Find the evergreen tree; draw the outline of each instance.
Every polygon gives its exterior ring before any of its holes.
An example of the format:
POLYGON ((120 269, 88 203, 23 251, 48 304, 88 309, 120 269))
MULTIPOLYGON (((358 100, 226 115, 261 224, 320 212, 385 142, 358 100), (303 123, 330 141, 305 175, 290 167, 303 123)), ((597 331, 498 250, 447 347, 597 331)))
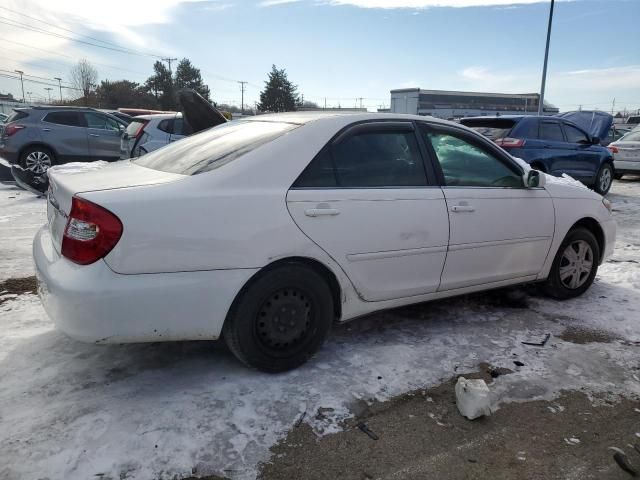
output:
POLYGON ((176 110, 176 105, 174 93, 173 82, 169 69, 160 61, 156 61, 154 65, 154 75, 148 78, 145 84, 145 89, 153 94, 156 98, 161 109, 166 110, 176 110))
POLYGON ((265 88, 260 94, 260 103, 258 107, 262 111, 279 112, 294 111, 300 105, 300 100, 297 91, 297 86, 292 83, 288 79, 285 69, 280 70, 273 64, 272 69, 268 75, 268 79, 265 83, 265 88))
POLYGON ((210 102, 210 90, 208 86, 204 84, 202 78, 200 70, 192 65, 192 64, 187 58, 183 58, 179 63, 176 70, 175 79, 175 84, 176 90, 184 88, 189 88, 196 91, 208 101, 210 102))
POLYGON ((103 108, 135 107, 157 109, 159 104, 156 98, 143 87, 134 82, 126 80, 113 81, 103 80, 100 85, 96 88, 96 93, 98 104, 103 108))

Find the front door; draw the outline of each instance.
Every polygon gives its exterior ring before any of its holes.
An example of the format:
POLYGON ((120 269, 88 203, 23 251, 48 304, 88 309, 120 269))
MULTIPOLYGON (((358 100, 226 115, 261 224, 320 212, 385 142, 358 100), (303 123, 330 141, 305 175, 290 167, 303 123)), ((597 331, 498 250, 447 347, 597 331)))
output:
POLYGON ((122 128, 118 122, 106 115, 96 112, 85 112, 84 114, 86 121, 90 155, 96 159, 109 160, 118 159, 120 156, 122 128))
POLYGON ((554 208, 549 194, 542 188, 525 188, 521 170, 506 153, 489 143, 461 129, 441 125, 421 124, 422 137, 436 159, 442 174, 441 181, 450 217, 450 237, 447 257, 439 290, 448 290, 508 280, 525 279, 540 272, 550 247, 554 231, 554 208))
POLYGON ((287 205, 291 216, 302 231, 333 258, 350 278, 362 299, 369 301, 378 301, 435 292, 439 285, 446 254, 449 232, 448 216, 443 192, 435 183, 434 174, 428 175, 420 150, 412 122, 372 122, 353 126, 319 153, 288 192, 287 205))
POLYGON ((568 148, 572 149, 572 158, 574 159, 571 174, 574 178, 587 181, 591 181, 599 171, 602 153, 600 145, 593 145, 590 139, 586 133, 574 126, 564 123, 563 128, 567 142, 568 148))

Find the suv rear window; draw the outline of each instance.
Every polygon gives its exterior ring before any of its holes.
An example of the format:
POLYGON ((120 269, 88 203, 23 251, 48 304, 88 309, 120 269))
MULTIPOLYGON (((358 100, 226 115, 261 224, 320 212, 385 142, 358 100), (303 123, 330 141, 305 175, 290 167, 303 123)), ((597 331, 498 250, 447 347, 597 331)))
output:
POLYGON ((29 116, 27 112, 14 110, 8 117, 4 123, 8 123, 21 120, 28 117, 29 116))
POLYGON ((491 140, 495 140, 507 137, 509 133, 518 121, 513 119, 495 118, 480 118, 478 119, 462 119, 461 124, 471 128, 491 140))
POLYGON ((269 142, 298 127, 300 125, 281 122, 255 121, 251 120, 230 122, 207 130, 147 154, 133 161, 138 165, 157 170, 173 173, 193 175, 212 170, 232 161, 262 145, 269 142))

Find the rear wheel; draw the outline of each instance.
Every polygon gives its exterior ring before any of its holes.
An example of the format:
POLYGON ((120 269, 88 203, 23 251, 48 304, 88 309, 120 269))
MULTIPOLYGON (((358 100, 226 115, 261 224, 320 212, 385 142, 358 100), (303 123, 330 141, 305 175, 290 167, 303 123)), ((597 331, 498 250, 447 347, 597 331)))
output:
POLYGON ((20 161, 20 166, 36 175, 43 175, 51 166, 55 164, 55 158, 53 153, 48 148, 38 146, 28 148, 21 154, 20 161))
POLYGON ((595 184, 594 189, 598 194, 604 195, 608 192, 611 187, 613 176, 613 167, 608 163, 604 163, 601 167, 597 175, 595 184))
POLYGON ((600 247, 594 235, 589 231, 583 228, 577 228, 570 231, 561 245, 556 255, 548 278, 543 286, 544 292, 551 297, 562 300, 576 297, 583 294, 592 284, 597 273, 600 256, 600 247))
POLYGON ((333 296, 325 280, 313 270, 303 265, 291 264, 277 267, 267 271, 251 282, 235 302, 223 328, 223 336, 230 349, 239 360, 249 366, 265 372, 275 373, 290 370, 303 364, 317 351, 327 338, 334 316, 333 296))

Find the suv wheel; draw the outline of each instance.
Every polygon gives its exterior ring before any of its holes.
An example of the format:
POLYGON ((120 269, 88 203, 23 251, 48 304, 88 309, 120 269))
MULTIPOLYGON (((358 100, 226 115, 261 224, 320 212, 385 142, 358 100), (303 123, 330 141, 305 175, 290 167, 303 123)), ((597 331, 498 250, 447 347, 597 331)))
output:
POLYGON ((300 264, 290 264, 273 268, 263 273, 250 283, 235 302, 223 328, 223 336, 229 348, 236 357, 246 365, 265 372, 273 373, 286 371, 302 365, 319 349, 326 339, 334 319, 333 296, 324 278, 312 269, 300 264))
POLYGON ((23 152, 20 158, 20 166, 36 175, 43 175, 55 162, 55 158, 51 150, 44 147, 37 146, 35 147, 30 147, 23 152))
POLYGON ((594 190, 599 194, 603 195, 607 194, 611 187, 614 173, 612 166, 608 163, 604 163, 601 167, 597 175, 594 190))

